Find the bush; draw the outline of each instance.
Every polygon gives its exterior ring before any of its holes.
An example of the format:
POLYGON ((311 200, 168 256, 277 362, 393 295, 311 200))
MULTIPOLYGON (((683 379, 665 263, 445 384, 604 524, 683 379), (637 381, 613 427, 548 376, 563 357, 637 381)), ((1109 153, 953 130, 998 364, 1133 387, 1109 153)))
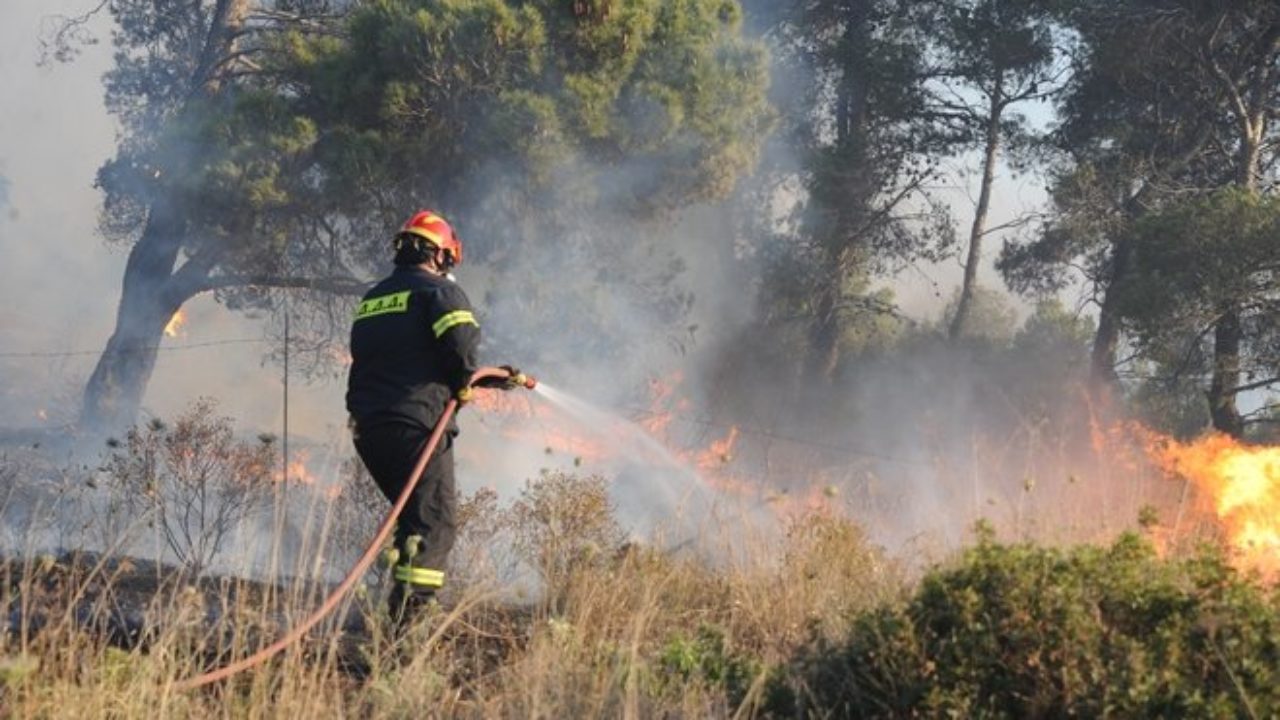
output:
POLYGON ((699 682, 723 690, 731 706, 738 706, 745 700, 755 679, 763 670, 762 663, 751 655, 733 650, 725 631, 717 626, 704 624, 698 628, 692 639, 679 632, 662 648, 658 660, 664 676, 679 691, 685 691, 690 683, 699 682))
POLYGON ((1007 546, 995 543, 989 533, 980 533, 979 541, 954 567, 930 571, 904 607, 887 606, 857 616, 846 639, 836 642, 816 641, 804 650, 774 687, 773 713, 851 717, 929 716, 1042 717, 1218 717, 1271 716, 1280 711, 1280 617, 1275 598, 1254 581, 1239 576, 1215 550, 1181 560, 1160 560, 1146 541, 1128 534, 1109 547, 1086 546, 1066 551, 1025 545, 1007 546))
POLYGON ((373 537, 377 529, 389 512, 391 505, 358 457, 352 456, 342 462, 339 470, 341 481, 340 490, 332 501, 333 525, 331 545, 348 549, 353 561, 373 537))
POLYGON ((609 497, 607 480, 599 476, 579 476, 558 471, 543 471, 539 478, 530 480, 507 512, 514 554, 537 572, 543 582, 547 607, 556 607, 571 577, 579 570, 607 566, 626 542, 626 533, 618 523, 609 497))
POLYGON ((271 491, 271 473, 276 455, 271 443, 260 439, 258 443, 235 440, 230 419, 214 415, 217 407, 211 400, 203 399, 195 403, 172 427, 157 419, 140 428, 130 430, 123 444, 116 444, 107 459, 105 469, 113 487, 136 518, 146 518, 156 529, 182 568, 197 575, 205 570, 220 550, 229 533, 246 518, 262 508, 271 491))

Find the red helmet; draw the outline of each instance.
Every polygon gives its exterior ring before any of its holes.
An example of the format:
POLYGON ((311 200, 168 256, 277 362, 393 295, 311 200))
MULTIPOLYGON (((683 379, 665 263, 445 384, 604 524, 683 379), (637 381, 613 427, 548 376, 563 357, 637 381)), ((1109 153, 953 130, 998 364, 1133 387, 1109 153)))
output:
POLYGON ((460 265, 463 259, 462 244, 451 227, 442 216, 431 210, 421 210, 412 216, 403 226, 397 234, 397 249, 400 240, 406 236, 413 236, 424 239, 445 252, 447 265, 452 266, 460 265))

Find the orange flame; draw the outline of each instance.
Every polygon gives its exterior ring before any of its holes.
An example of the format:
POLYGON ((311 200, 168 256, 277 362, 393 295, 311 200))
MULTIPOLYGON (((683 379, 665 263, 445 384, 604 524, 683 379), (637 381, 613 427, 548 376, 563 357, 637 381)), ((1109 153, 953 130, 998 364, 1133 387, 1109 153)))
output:
POLYGON ((675 394, 683 379, 683 373, 675 372, 666 379, 656 378, 650 379, 648 384, 649 396, 649 413, 638 421, 639 425, 652 436, 660 440, 665 437, 676 413, 688 410, 689 406, 688 400, 675 394))
POLYGON ((699 469, 705 471, 712 471, 732 461, 733 457, 733 449, 738 437, 739 431, 735 425, 724 438, 716 441, 698 455, 696 464, 699 469))
MULTIPOLYGON (((693 402, 679 393, 683 378, 678 372, 669 376, 650 380, 648 385, 649 405, 636 421, 645 432, 695 472, 705 486, 725 497, 734 496, 763 504, 780 518, 831 509, 836 492, 816 486, 776 491, 753 479, 740 476, 735 472, 735 448, 742 436, 739 427, 729 427, 726 434, 704 447, 692 446, 674 428, 677 419, 691 411, 693 402)), ((573 456, 575 465, 605 463, 624 456, 634 439, 624 433, 616 435, 608 426, 577 430, 570 429, 552 405, 532 400, 530 394, 480 391, 468 407, 496 422, 495 430, 512 441, 544 448, 547 454, 573 456)))
POLYGON ((1202 495, 1222 526, 1238 563, 1243 569, 1256 570, 1268 577, 1276 577, 1280 572, 1280 447, 1250 447, 1224 435, 1212 434, 1190 443, 1167 440, 1152 447, 1151 456, 1164 471, 1185 477, 1202 495))
POLYGON ((277 482, 284 481, 296 482, 308 485, 313 485, 317 484, 316 476, 308 469, 307 464, 309 457, 306 452, 293 453, 293 458, 287 464, 284 472, 277 471, 272 475, 277 482))
POLYGON ((182 328, 186 321, 186 315, 180 308, 171 318, 164 329, 164 335, 168 337, 178 337, 182 332, 182 328))
POLYGON ((610 454, 605 444, 594 440, 586 436, 564 431, 551 408, 544 403, 533 403, 528 393, 482 390, 477 392, 468 407, 488 417, 496 417, 499 421, 498 431, 511 440, 524 440, 528 445, 541 445, 548 454, 559 454, 572 456, 579 463, 607 458, 610 454))

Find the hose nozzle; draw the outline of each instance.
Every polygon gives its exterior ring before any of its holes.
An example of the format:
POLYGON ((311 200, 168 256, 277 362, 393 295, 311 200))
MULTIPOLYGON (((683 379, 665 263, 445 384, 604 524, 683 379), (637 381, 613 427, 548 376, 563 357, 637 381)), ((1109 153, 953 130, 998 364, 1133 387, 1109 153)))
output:
POLYGON ((538 381, 534 377, 521 373, 517 373, 511 377, 511 381, 515 384, 529 390, 533 390, 536 388, 538 381))

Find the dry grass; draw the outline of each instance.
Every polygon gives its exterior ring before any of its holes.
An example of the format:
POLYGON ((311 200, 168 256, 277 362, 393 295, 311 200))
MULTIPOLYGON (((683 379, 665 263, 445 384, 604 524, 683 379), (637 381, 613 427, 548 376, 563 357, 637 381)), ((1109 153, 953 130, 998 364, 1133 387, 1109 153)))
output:
MULTIPOLYGON (((14 458, 0 457, 0 511, 21 506, 43 510, 0 515, 24 518, 27 535, 12 521, 3 528, 9 549, 0 590, 9 623, 0 640, 0 715, 16 717, 578 717, 749 717, 760 713, 779 673, 812 647, 839 646, 864 611, 904 598, 911 584, 905 571, 869 541, 861 526, 838 510, 809 512, 781 523, 772 515, 797 502, 699 510, 701 527, 691 540, 686 517, 677 542, 664 543, 661 529, 640 542, 628 537, 610 504, 606 479, 562 473, 543 473, 507 503, 487 489, 464 498, 443 608, 402 639, 393 638, 384 620, 385 572, 376 570, 338 612, 296 648, 227 682, 191 692, 178 691, 178 682, 256 651, 307 615, 368 539, 387 505, 357 464, 349 465, 338 502, 315 492, 285 520, 279 504, 260 513, 262 538, 214 544, 220 557, 175 570, 128 558, 150 545, 164 549, 159 489, 137 506, 118 501, 115 483, 82 482, 75 474, 36 470, 14 458), (101 555, 42 556, 32 547, 76 547, 69 525, 81 526, 78 544, 105 549, 101 555), (36 494, 16 491, 23 476, 61 478, 36 494), (263 583, 209 576, 207 566, 229 577, 258 577, 263 583), (112 495, 95 505, 80 497, 112 495)), ((991 513, 1002 536, 1053 541, 1061 529, 1088 537, 1123 515, 1131 527, 1140 503, 1163 496, 1104 443, 1096 450, 1101 481, 1077 484, 1067 446, 1025 441, 1025 459, 974 457, 974 462, 1004 471, 988 487, 1008 490, 999 503, 985 502, 975 474, 972 493, 938 492, 947 513, 991 513), (1032 471, 1047 467, 1065 479, 1039 482, 1032 471)), ((165 477, 224 477, 166 472, 164 463, 141 466, 123 461, 171 454, 182 470, 211 452, 218 458, 262 447, 198 441, 203 435, 156 427, 151 443, 123 444, 107 479, 142 477, 155 489, 165 477)), ((1159 544, 1173 548, 1192 534, 1180 511, 1186 497, 1176 492, 1159 507, 1176 536, 1159 544)), ((913 550, 930 561, 951 557, 951 547, 913 550)))
POLYGON ((374 571, 332 619, 268 664, 198 691, 178 691, 178 682, 257 651, 307 615, 368 540, 388 505, 357 462, 347 465, 337 502, 324 492, 293 492, 286 512, 280 491, 249 520, 250 529, 228 535, 217 502, 241 497, 244 476, 259 476, 271 443, 231 441, 222 419, 205 409, 172 426, 151 426, 114 447, 104 471, 88 478, 46 466, 29 456, 0 456, 0 540, 5 546, 0 591, 9 623, 0 638, 0 717, 204 717, 750 717, 775 707, 804 654, 853 642, 858 624, 902 606, 916 583, 908 576, 932 561, 955 564, 955 543, 929 544, 930 531, 988 516, 1000 536, 1056 544, 1113 535, 1143 515, 1145 531, 1163 551, 1176 552, 1201 537, 1182 485, 1142 472, 1140 448, 1124 433, 1095 432, 1086 441, 1040 428, 974 446, 967 462, 930 469, 928 486, 824 475, 819 483, 835 490, 817 504, 725 492, 752 507, 700 507, 668 529, 639 540, 629 537, 610 503, 606 478, 551 472, 540 475, 509 501, 486 489, 463 499, 443 607, 404 638, 393 638, 384 620, 385 570, 374 571), (905 548, 916 561, 908 572, 875 546, 850 514, 869 522, 901 521, 924 533, 905 548), (36 547, 102 547, 100 555, 42 556, 36 547), (172 508, 207 508, 213 523, 180 523, 172 508), (131 558, 158 551, 171 559, 173 568, 131 558), (779 512, 806 513, 779 522, 779 512))
MULTIPOLYGON (((900 575, 850 522, 824 515, 798 519, 788 532, 766 533, 728 553, 669 552, 626 541, 599 479, 551 473, 531 482, 508 506, 484 492, 463 504, 464 531, 443 609, 395 643, 381 617, 383 587, 375 583, 349 600, 346 611, 366 627, 345 633, 334 622, 312 634, 303 646, 228 682, 191 692, 177 692, 175 683, 211 666, 252 652, 319 603, 317 584, 298 581, 285 588, 230 580, 202 579, 107 557, 35 557, 6 564, 2 598, 14 619, 0 644, 0 706, 7 717, 233 717, 749 717, 760 700, 768 673, 814 636, 837 634, 852 613, 900 593, 900 575), (111 636, 122 607, 145 613, 139 636, 111 636)), ((338 528, 316 529, 329 540, 350 536, 338 528)), ((740 526, 722 531, 735 537, 750 535, 740 526)))

